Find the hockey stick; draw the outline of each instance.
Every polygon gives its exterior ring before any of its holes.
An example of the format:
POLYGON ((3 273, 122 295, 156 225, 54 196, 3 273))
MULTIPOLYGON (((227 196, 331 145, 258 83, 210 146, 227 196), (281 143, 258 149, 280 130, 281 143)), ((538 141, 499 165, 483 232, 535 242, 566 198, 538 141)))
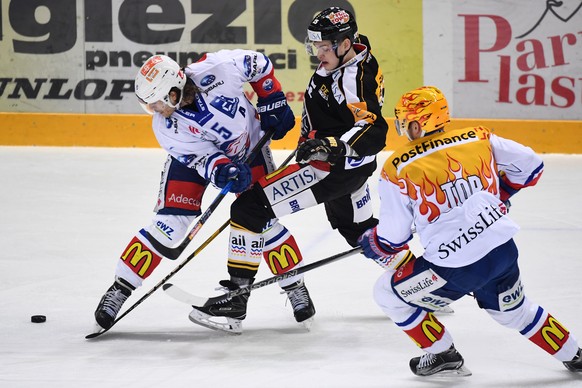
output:
POLYGON ((152 294, 163 285, 197 255, 225 229, 229 224, 230 220, 228 220, 205 241, 191 254, 179 265, 160 281, 149 291, 145 294, 122 314, 116 318, 112 324, 108 329, 104 329, 100 331, 89 334, 84 338, 89 339, 98 337, 108 331, 120 320, 139 305, 152 294))
MULTIPOLYGON (((120 320, 139 305, 164 284, 187 264, 218 236, 230 223, 230 218, 222 225, 192 253, 180 264, 165 277, 160 281, 149 291, 145 294, 122 314, 116 318, 110 327, 90 334, 85 337, 87 339, 93 339, 107 332, 120 320)), ((278 169, 284 168, 292 158, 295 153, 295 150, 282 164, 278 169)))
POLYGON ((361 252, 361 247, 356 247, 329 257, 301 267, 280 275, 276 275, 248 286, 243 287, 218 296, 206 298, 194 295, 170 283, 164 284, 163 289, 168 295, 177 300, 193 306, 201 307, 205 307, 231 298, 237 296, 250 293, 254 290, 260 288, 276 283, 279 281, 310 271, 314 269, 361 252))
MULTIPOLYGON (((174 248, 168 248, 160 243, 147 232, 146 232, 145 236, 157 251, 163 256, 173 260, 177 259, 186 248, 228 193, 233 183, 229 182, 221 191, 201 216, 180 245, 174 248)), ((263 147, 271 138, 275 131, 275 129, 270 129, 259 141, 252 150, 251 153, 242 161, 245 163, 251 162, 256 157, 263 147)))

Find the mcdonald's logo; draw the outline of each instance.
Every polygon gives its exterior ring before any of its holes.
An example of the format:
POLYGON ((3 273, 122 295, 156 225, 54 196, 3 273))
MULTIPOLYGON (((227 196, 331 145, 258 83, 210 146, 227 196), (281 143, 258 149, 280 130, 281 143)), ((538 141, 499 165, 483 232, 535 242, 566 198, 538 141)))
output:
POLYGON ((152 262, 152 252, 143 247, 142 242, 136 241, 132 244, 130 244, 122 256, 122 260, 127 262, 128 258, 131 265, 136 268, 141 264, 141 267, 138 272, 136 272, 139 276, 143 277, 148 270, 152 262))
POLYGON ((560 349, 567 338, 569 333, 555 318, 550 315, 546 321, 546 325, 541 329, 541 333, 542 337, 547 344, 556 352, 560 349))
POLYGON ((444 327, 442 325, 435 317, 432 313, 428 313, 425 319, 421 323, 422 331, 426 337, 432 344, 441 338, 444 331, 444 327))
POLYGON ((297 253, 294 248, 287 244, 283 244, 278 251, 274 250, 269 251, 267 259, 271 270, 273 274, 280 274, 286 272, 286 270, 293 268, 300 260, 297 253))

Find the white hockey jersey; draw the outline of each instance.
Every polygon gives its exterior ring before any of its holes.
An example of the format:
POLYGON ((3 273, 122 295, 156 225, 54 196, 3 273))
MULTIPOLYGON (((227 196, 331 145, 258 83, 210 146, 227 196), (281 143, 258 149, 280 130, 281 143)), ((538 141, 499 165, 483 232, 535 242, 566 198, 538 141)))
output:
POLYGON ((411 231, 415 226, 425 251, 422 255, 426 260, 443 267, 461 267, 476 262, 495 247, 509 240, 518 231, 518 226, 506 215, 507 210, 499 198, 499 171, 504 171, 511 185, 517 188, 535 185, 543 171, 543 163, 540 157, 531 149, 513 141, 495 136, 489 129, 482 127, 470 127, 446 132, 414 140, 394 152, 387 160, 382 170, 379 185, 381 204, 377 233, 381 241, 399 248, 412 238, 411 231))
POLYGON ((270 73, 273 67, 269 59, 263 54, 247 50, 222 50, 215 53, 208 53, 199 61, 185 68, 186 76, 190 78, 200 90, 196 95, 193 104, 175 111, 168 119, 156 112, 153 117, 153 129, 160 146, 180 162, 195 170, 203 177, 210 180, 217 161, 226 157, 235 162, 241 161, 263 135, 260 126, 259 116, 254 106, 245 96, 242 86, 247 82, 256 82, 270 73))

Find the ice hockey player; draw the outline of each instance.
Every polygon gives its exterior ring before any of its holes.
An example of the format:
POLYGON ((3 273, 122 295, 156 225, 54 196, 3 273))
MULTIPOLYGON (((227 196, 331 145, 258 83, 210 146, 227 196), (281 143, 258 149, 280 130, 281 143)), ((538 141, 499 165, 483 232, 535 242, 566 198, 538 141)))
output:
MULTIPOLYGON (((323 203, 330 224, 355 248, 359 235, 378 224, 373 215, 367 181, 377 167, 376 154, 384 148, 388 128, 381 111, 384 89, 381 69, 370 51, 370 44, 364 36, 358 34, 356 21, 350 11, 337 7, 332 7, 319 12, 308 26, 306 44, 307 53, 321 61, 308 83, 303 108, 300 144, 296 154, 296 163, 259 180, 252 189, 241 194, 231 206, 230 242, 227 267, 231 280, 222 282, 233 289, 251 284, 257 272, 263 248, 270 265, 280 272, 301 266, 302 258, 295 243, 288 242, 286 229, 268 239, 260 234, 266 222, 323 203)), ((210 327, 217 322, 228 322, 220 328, 239 327, 246 314, 248 295, 241 295, 208 307, 195 307, 190 316, 193 320, 210 327)), ((292 293, 290 298, 296 313, 296 321, 304 321, 316 314, 309 293, 301 280, 284 288, 292 293)))
POLYGON ((139 231, 131 240, 119 258, 115 272, 115 281, 101 299, 95 312, 96 323, 103 329, 110 329, 123 304, 131 294, 155 269, 162 259, 164 250, 178 245, 184 239, 189 227, 201 213, 201 200, 209 182, 222 189, 231 181, 230 191, 236 193, 244 192, 256 179, 274 170, 275 165, 268 144, 249 165, 242 162, 267 129, 275 129, 272 139, 280 139, 295 125, 295 117, 287 102, 270 60, 264 54, 247 50, 223 50, 215 53, 208 53, 199 61, 182 69, 173 59, 163 55, 154 55, 145 62, 138 72, 135 81, 135 92, 144 109, 153 115, 152 124, 155 135, 161 147, 169 153, 162 173, 160 189, 151 224, 139 231), (249 83, 258 96, 257 110, 246 98, 243 89, 244 83, 249 83))
POLYGON ((375 283, 374 298, 385 314, 426 353, 410 360, 410 368, 415 375, 424 376, 443 374, 469 375, 462 356, 454 347, 452 333, 432 314, 435 309, 453 302, 468 294, 473 295, 479 306, 501 325, 515 330, 561 362, 571 371, 582 372, 582 351, 573 335, 551 314, 526 296, 520 277, 517 248, 513 239, 519 227, 508 217, 508 199, 522 188, 536 185, 545 167, 540 157, 530 148, 495 135, 487 128, 480 126, 444 131, 450 120, 448 101, 437 87, 425 86, 404 94, 395 106, 397 132, 411 141, 393 153, 382 168, 378 191, 381 199, 379 224, 362 235, 359 241, 366 257, 383 262, 388 270, 375 283), (423 255, 400 267, 392 264, 391 257, 407 247, 413 225, 425 250, 423 255))

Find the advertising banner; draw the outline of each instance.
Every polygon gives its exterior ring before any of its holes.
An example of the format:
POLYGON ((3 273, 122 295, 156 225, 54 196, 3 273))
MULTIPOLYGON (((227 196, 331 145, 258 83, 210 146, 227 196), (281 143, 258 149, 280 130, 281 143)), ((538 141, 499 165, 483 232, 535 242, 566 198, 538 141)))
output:
MULTIPOLYGON (((308 57, 303 45, 307 26, 315 14, 331 5, 341 6, 354 12, 361 32, 370 38, 373 51, 384 71, 386 86, 387 115, 391 115, 394 102, 401 93, 422 83, 422 37, 419 33, 422 23, 422 0, 361 0, 357 1, 335 0, 106 0, 0 0, 0 112, 106 113, 141 113, 133 93, 135 73, 148 57, 156 53, 168 55, 184 66, 199 59, 205 52, 239 48, 252 49, 265 53, 272 61, 295 114, 299 116, 304 92, 317 59, 308 57)), ((249 86, 247 94, 250 100, 255 99, 254 93, 249 86)))
POLYGON ((582 120, 582 0, 424 0, 424 66, 425 82, 440 86, 448 97, 455 117, 476 118, 563 120, 582 120))

